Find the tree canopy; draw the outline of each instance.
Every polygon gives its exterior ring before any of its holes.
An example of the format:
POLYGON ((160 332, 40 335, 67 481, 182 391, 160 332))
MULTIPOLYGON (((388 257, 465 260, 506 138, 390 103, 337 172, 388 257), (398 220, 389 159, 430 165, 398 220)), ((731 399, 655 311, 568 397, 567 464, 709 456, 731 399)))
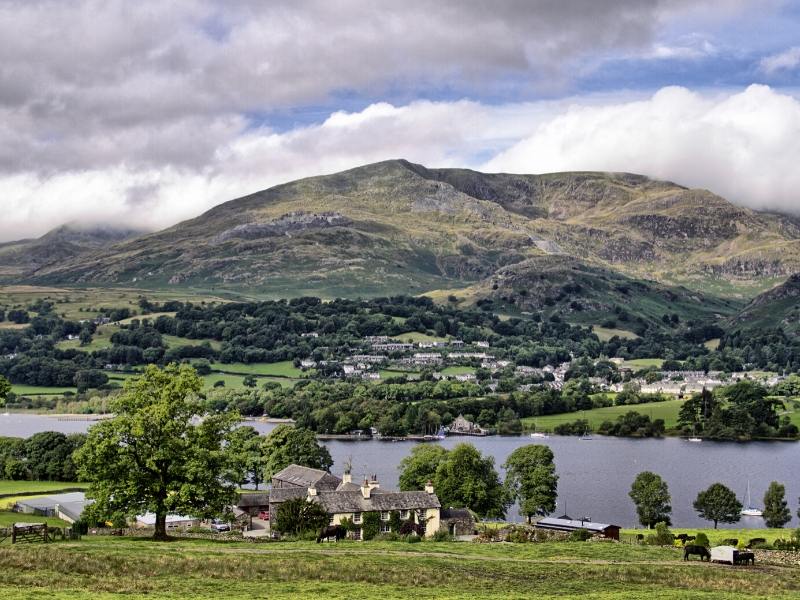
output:
POLYGON ((5 401, 8 395, 11 390, 11 385, 9 381, 4 377, 0 374, 0 407, 5 406, 5 401))
POLYGON ((413 447, 410 454, 402 459, 399 466, 401 472, 399 480, 400 491, 411 491, 423 489, 428 481, 434 481, 436 477, 436 472, 439 465, 447 455, 448 451, 440 445, 418 444, 413 447))
POLYGON ((95 500, 89 512, 98 519, 128 518, 150 512, 156 515, 154 538, 166 539, 166 519, 168 512, 209 518, 219 515, 235 500, 237 483, 242 476, 226 445, 238 420, 236 413, 204 415, 197 399, 203 382, 191 367, 170 365, 164 369, 148 366, 141 377, 127 382, 124 391, 113 403, 114 417, 100 422, 90 429, 86 442, 75 454, 80 476, 91 484, 86 496, 95 500))
POLYGON ((700 492, 693 504, 694 508, 700 517, 713 522, 715 530, 719 522, 726 523, 735 523, 739 521, 741 517, 742 505, 738 500, 734 492, 721 483, 714 483, 706 490, 700 492))
POLYGON ((764 505, 763 514, 764 520, 768 528, 783 528, 791 519, 791 513, 788 507, 785 497, 785 486, 773 480, 770 484, 763 498, 764 505))
POLYGON ((323 445, 318 444, 315 434, 311 431, 306 429, 293 427, 285 424, 280 424, 263 441, 262 453, 265 458, 264 469, 264 480, 270 479, 273 475, 291 464, 329 471, 334 463, 327 448, 323 445))
POLYGON ((635 504, 639 521, 642 525, 651 528, 662 522, 667 525, 671 525, 671 499, 667 484, 660 476, 652 472, 646 471, 638 474, 631 487, 629 495, 635 504))
POLYGON ((264 447, 262 438, 257 430, 251 426, 240 426, 232 431, 229 440, 229 450, 234 458, 238 461, 243 477, 240 483, 252 483, 257 491, 264 479, 263 474, 265 458, 263 451, 264 447))
POLYGON ((298 535, 311 531, 318 531, 329 523, 329 516, 321 505, 314 502, 308 502, 305 497, 288 500, 280 504, 276 514, 275 529, 283 534, 298 535))
POLYGON ((505 485, 509 495, 509 499, 519 501, 521 515, 525 516, 528 520, 535 516, 545 516, 553 512, 556 506, 558 476, 556 472, 553 451, 545 445, 528 445, 516 449, 508 458, 503 466, 506 471, 505 485))

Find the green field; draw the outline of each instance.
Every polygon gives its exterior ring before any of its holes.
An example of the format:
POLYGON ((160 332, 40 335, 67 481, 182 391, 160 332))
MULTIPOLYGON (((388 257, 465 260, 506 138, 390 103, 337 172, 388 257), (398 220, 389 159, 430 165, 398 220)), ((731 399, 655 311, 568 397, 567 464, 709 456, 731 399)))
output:
POLYGON ((208 343, 214 350, 220 350, 222 346, 222 343, 216 340, 210 339, 189 339, 170 335, 162 334, 162 339, 168 348, 173 348, 185 346, 199 346, 208 343))
POLYGON ((403 599, 549 598, 602 600, 665 599, 800 598, 800 579, 796 568, 759 566, 734 568, 695 561, 685 563, 679 550, 623 544, 579 543, 519 544, 344 542, 318 545, 312 542, 286 542, 258 544, 188 540, 163 543, 125 538, 83 536, 82 541, 0 547, 0 595, 4 598, 69 598, 110 599, 139 597, 160 598, 250 598, 403 599))
POLYGON ((474 375, 475 370, 473 367, 465 366, 450 366, 441 370, 442 375, 452 376, 464 374, 473 373, 474 375))
POLYGON ((637 339, 639 336, 632 332, 627 330, 614 328, 608 328, 594 325, 592 329, 601 341, 604 342, 609 340, 616 336, 622 339, 637 339))
MULTIPOLYGON (((691 535, 696 535, 700 532, 705 533, 708 538, 711 545, 720 545, 724 539, 737 539, 746 543, 751 539, 762 538, 771 544, 778 539, 788 539, 792 537, 793 529, 721 529, 705 528, 701 529, 681 528, 669 528, 673 534, 678 534, 685 533, 691 535)), ((654 532, 652 530, 640 529, 623 529, 621 532, 622 536, 634 536, 638 534, 648 535, 654 532)))
POLYGON ((674 428, 677 424, 678 413, 684 400, 672 400, 664 402, 646 403, 635 405, 613 406, 583 411, 525 418, 522 422, 526 429, 533 429, 535 423, 536 430, 550 431, 557 425, 581 419, 589 420, 590 428, 595 429, 604 421, 615 421, 617 417, 631 411, 635 411, 649 416, 653 419, 664 419, 667 428, 674 428))
POLYGON ((446 337, 441 337, 433 336, 423 333, 413 331, 399 334, 393 337, 404 342, 408 343, 431 342, 445 342, 449 339, 446 337))
POLYGON ((73 488, 85 488, 87 484, 72 482, 44 481, 22 481, 0 480, 0 495, 6 495, 10 494, 19 495, 30 495, 55 491, 73 488))
POLYGON ((656 358, 648 358, 646 359, 634 359, 623 362, 622 368, 628 368, 636 370, 654 367, 659 369, 664 362, 664 359, 656 358))
POLYGON ((54 387, 36 386, 21 384, 13 384, 11 392, 19 396, 61 396, 66 392, 76 393, 78 388, 72 387, 54 387))
POLYGON ((282 361, 273 363, 255 363, 251 364, 237 363, 211 363, 212 370, 227 373, 231 373, 247 375, 267 376, 297 378, 303 377, 305 374, 302 370, 294 366, 292 361, 282 361))
MULTIPOLYGON (((16 523, 46 523, 50 526, 64 527, 70 525, 66 522, 56 517, 45 517, 33 515, 17 513, 5 510, 0 510, 0 528, 9 527, 16 523)), ((6 540, 5 544, 10 543, 6 540)))

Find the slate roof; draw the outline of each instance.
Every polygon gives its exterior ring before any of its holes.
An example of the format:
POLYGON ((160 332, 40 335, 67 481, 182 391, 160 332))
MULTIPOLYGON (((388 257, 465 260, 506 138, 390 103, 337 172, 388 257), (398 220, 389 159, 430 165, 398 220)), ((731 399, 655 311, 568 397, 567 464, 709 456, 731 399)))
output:
POLYGON ((57 494, 46 496, 39 496, 18 501, 17 504, 31 509, 42 510, 54 509, 56 505, 59 505, 74 502, 85 502, 85 492, 72 492, 70 493, 57 494))
POLYGON ((323 506, 328 513, 343 513, 381 511, 426 509, 431 508, 440 508, 441 504, 437 496, 423 491, 397 492, 390 492, 373 490, 370 497, 366 500, 360 491, 342 491, 322 492, 311 498, 323 506))
POLYGON ((454 508, 450 508, 442 509, 440 513, 440 517, 442 520, 449 519, 473 519, 472 515, 468 509, 464 508, 454 508))
POLYGON ((85 501, 68 502, 60 504, 58 506, 60 513, 73 522, 80 520, 83 512, 86 507, 94 501, 92 500, 83 500, 85 501))
POLYGON ((545 529, 549 529, 565 531, 572 531, 580 529, 586 529, 587 531, 602 532, 611 527, 620 527, 615 525, 600 523, 596 523, 588 521, 572 520, 553 518, 543 518, 536 522, 535 526, 545 529))
POLYGON ((334 489, 341 483, 340 479, 324 471, 292 464, 275 474, 271 479, 292 485, 305 488, 314 487, 318 489, 334 489))
POLYGON ((258 492, 256 493, 244 493, 240 494, 237 504, 238 508, 243 508, 259 506, 265 506, 269 504, 270 493, 266 492, 258 492))
POLYGON ((270 504, 283 502, 287 500, 298 498, 305 498, 308 492, 307 488, 297 487, 290 487, 286 488, 273 488, 269 494, 269 502, 270 504))

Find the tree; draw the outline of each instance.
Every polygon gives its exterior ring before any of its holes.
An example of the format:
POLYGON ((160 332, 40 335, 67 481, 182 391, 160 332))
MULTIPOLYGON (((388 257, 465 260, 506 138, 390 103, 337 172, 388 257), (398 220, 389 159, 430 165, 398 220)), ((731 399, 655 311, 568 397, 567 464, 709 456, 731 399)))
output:
POLYGON ((226 445, 238 419, 237 413, 204 415, 197 397, 203 382, 191 367, 172 364, 162 370, 152 365, 147 367, 141 377, 127 381, 124 390, 112 403, 113 418, 98 423, 89 430, 86 443, 74 454, 81 478, 90 483, 86 496, 96 501, 90 508, 91 516, 101 519, 130 517, 152 511, 156 517, 154 539, 166 539, 166 517, 170 512, 208 518, 219 515, 235 500, 237 483, 242 476, 226 445))
POLYGON ((242 382, 245 387, 253 388, 257 386, 257 382, 255 376, 254 376, 250 374, 244 377, 242 382))
POLYGON ((741 511, 743 507, 736 497, 734 492, 720 483, 714 483, 706 490, 700 492, 692 505, 702 519, 713 521, 715 530, 719 522, 726 523, 737 523, 740 519, 741 511))
POLYGON ((293 427, 289 425, 281 424, 276 427, 263 441, 262 453, 265 458, 264 475, 265 480, 271 479, 274 474, 292 464, 329 471, 333 464, 330 454, 325 446, 318 444, 315 434, 307 429, 293 427))
POLYGON ((436 492, 443 506, 466 507, 472 510, 482 517, 503 518, 510 503, 506 490, 501 483, 494 467, 494 458, 484 456, 471 444, 462 443, 455 446, 438 465, 434 481, 436 492))
POLYGON ((321 505, 314 502, 308 502, 305 497, 289 499, 281 504, 276 512, 275 529, 283 534, 298 535, 310 531, 316 531, 321 529, 329 523, 329 517, 321 505))
POLYGON ((764 505, 763 516, 768 528, 781 528, 791 520, 791 513, 785 499, 785 486, 773 480, 770 484, 764 496, 764 505))
POLYGON ((4 377, 0 374, 0 407, 5 405, 6 399, 11 390, 11 385, 9 381, 4 377))
POLYGON ((555 468, 553 451, 548 447, 543 445, 528 445, 516 449, 508 458, 503 467, 506 471, 505 485, 510 499, 519 501, 521 515, 525 516, 529 523, 533 516, 545 516, 553 512, 556 506, 558 476, 555 468))
POLYGON ((83 434, 75 434, 68 436, 60 432, 46 431, 37 433, 28 438, 24 441, 23 452, 26 459, 26 466, 31 479, 36 480, 75 481, 77 475, 75 466, 72 458, 73 452, 83 444, 85 438, 83 434))
POLYGON ((230 434, 229 449, 233 456, 239 463, 243 478, 240 483, 253 483, 256 490, 263 481, 264 460, 262 439, 258 431, 251 426, 239 426, 230 434))
POLYGON ((671 499, 667 484, 660 476, 649 471, 645 471, 638 474, 633 483, 629 494, 635 505, 640 523, 644 526, 650 528, 662 522, 669 526, 671 522, 670 516, 672 509, 670 503, 671 499))
POLYGON ((438 445, 417 444, 413 447, 409 455, 402 459, 399 465, 401 472, 399 479, 400 491, 411 491, 423 489, 428 481, 433 481, 436 476, 436 471, 439 465, 447 455, 449 451, 438 445))

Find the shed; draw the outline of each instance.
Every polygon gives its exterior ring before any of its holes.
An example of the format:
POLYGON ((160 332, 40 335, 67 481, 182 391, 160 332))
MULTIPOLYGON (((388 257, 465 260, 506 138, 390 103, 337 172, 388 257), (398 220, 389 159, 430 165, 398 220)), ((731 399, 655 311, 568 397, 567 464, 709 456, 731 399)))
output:
POLYGON ((713 562, 724 562, 732 565, 735 563, 737 551, 733 546, 718 546, 711 548, 711 556, 710 560, 713 562))
POLYGON ((475 522, 472 513, 467 508, 454 508, 450 507, 441 509, 440 514, 440 530, 445 531, 454 536, 474 535, 475 531, 475 522))
POLYGON ((535 527, 539 529, 567 532, 568 533, 582 529, 586 530, 592 534, 602 536, 610 539, 619 540, 621 527, 616 525, 593 522, 589 520, 566 519, 556 518, 543 518, 535 523, 535 527))

